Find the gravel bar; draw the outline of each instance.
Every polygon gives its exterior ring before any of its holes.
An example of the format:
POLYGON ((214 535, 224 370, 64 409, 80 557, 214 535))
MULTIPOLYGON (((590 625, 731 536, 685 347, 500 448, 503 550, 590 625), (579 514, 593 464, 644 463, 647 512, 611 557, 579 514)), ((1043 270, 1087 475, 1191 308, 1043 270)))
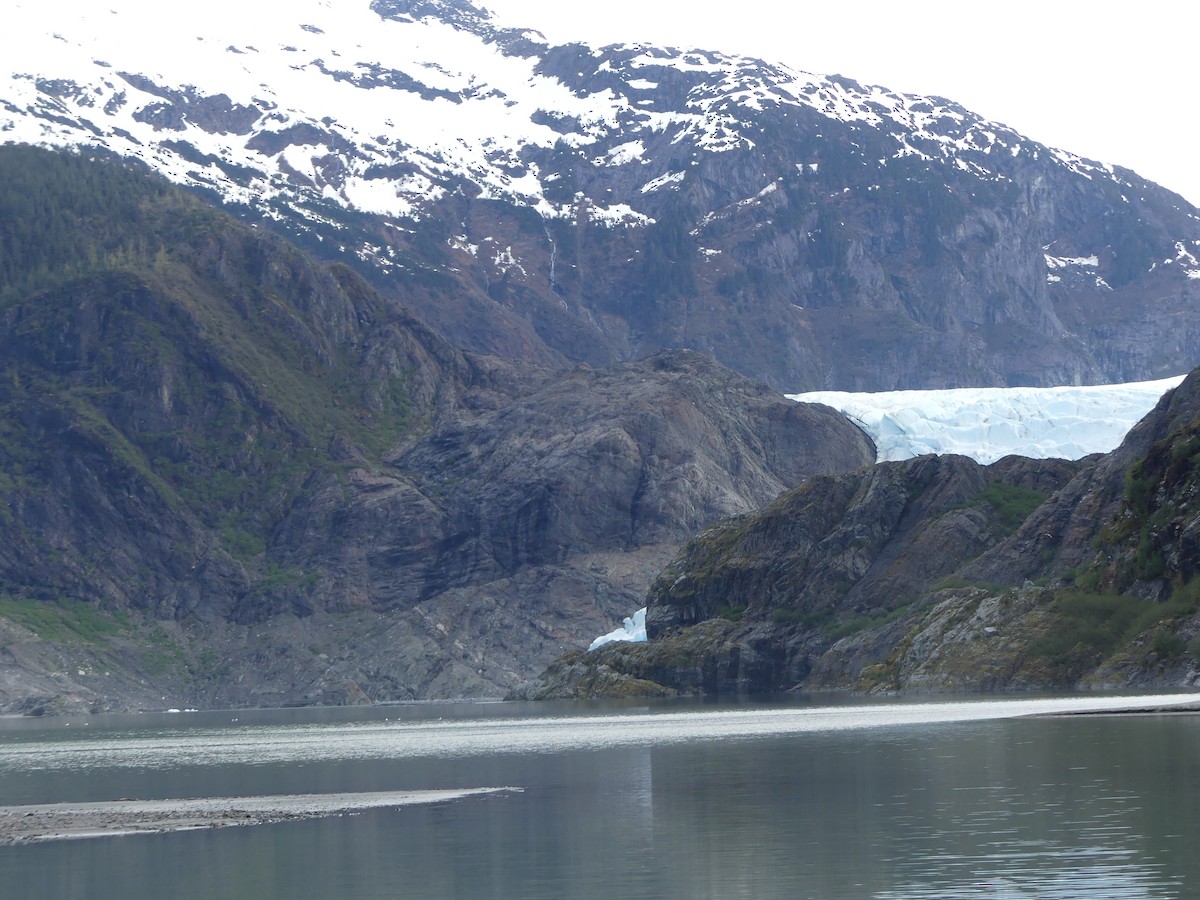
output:
POLYGON ((355 813, 374 808, 390 808, 447 802, 475 796, 520 792, 520 787, 490 787, 468 789, 389 792, 313 794, 242 797, 146 800, 126 799, 104 802, 42 804, 0 807, 0 845, 43 841, 171 832, 187 830, 253 825, 355 813))

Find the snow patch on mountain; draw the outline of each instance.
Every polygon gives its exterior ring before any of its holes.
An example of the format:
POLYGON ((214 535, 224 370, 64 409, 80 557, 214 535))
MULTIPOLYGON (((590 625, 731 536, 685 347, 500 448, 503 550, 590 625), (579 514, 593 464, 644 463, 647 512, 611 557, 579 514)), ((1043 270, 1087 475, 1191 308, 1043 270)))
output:
POLYGON ((1095 255, 1084 257, 1070 257, 1054 256, 1045 252, 1044 257, 1047 270, 1047 284, 1054 284, 1062 282, 1064 274, 1082 274, 1094 280, 1096 287, 1109 288, 1102 278, 1093 271, 1080 273, 1080 270, 1088 269, 1093 270, 1097 269, 1099 265, 1099 258, 1095 255))
POLYGON ((644 194, 653 192, 665 187, 677 184, 683 180, 686 176, 686 172, 668 172, 648 182, 640 188, 640 192, 644 194))
POLYGON ((216 186, 228 199, 250 203, 305 191, 366 212, 403 216, 438 197, 437 183, 466 176, 488 197, 538 205, 544 200, 537 174, 519 163, 526 145, 551 146, 561 141, 586 145, 615 128, 622 103, 610 90, 579 96, 558 79, 537 74, 537 58, 511 55, 475 34, 427 16, 415 23, 379 17, 366 2, 333 3, 326 0, 245 4, 214 0, 204 17, 182 20, 160 5, 131 0, 95 5, 68 1, 50 23, 43 6, 20 0, 7 13, 2 57, 13 75, 4 90, 0 126, 4 140, 53 145, 99 144, 146 161, 176 181, 216 186), (236 165, 261 176, 240 190, 230 185, 226 170, 236 165), (572 124, 566 131, 533 120, 532 111, 549 109, 572 124), (404 161, 411 172, 399 177, 378 174, 378 163, 404 161), (232 130, 210 114, 232 112, 251 126, 232 130), (191 144, 191 154, 163 146, 167 142, 191 144))
POLYGON ((1048 268, 1053 269, 1064 268, 1074 266, 1092 267, 1093 268, 1098 267, 1099 263, 1098 257, 1094 255, 1087 257, 1057 257, 1046 254, 1045 259, 1048 268))
MULTIPOLYGON (((1177 241, 1174 246, 1176 254, 1173 258, 1169 257, 1163 260, 1163 265, 1179 265, 1188 279, 1200 279, 1200 262, 1194 254, 1183 241, 1177 241)), ((1200 249, 1200 241, 1194 241, 1192 245, 1200 249)))
POLYGON ((1043 388, 997 388, 901 391, 870 393, 826 391, 788 395, 793 401, 826 404, 844 413, 866 431, 876 443, 879 460, 902 460, 928 453, 966 455, 986 465, 1010 454, 1036 458, 1077 459, 1092 453, 1107 452, 1117 447, 1131 428, 1152 409, 1164 393, 1184 380, 1182 376, 1152 381, 1110 385, 1043 388))
POLYGON ((754 148, 762 111, 805 107, 837 121, 878 129, 895 140, 894 157, 946 158, 984 178, 1001 179, 995 156, 1041 153, 1086 176, 1119 179, 1111 168, 1039 145, 944 100, 908 95, 716 52, 629 46, 551 48, 537 32, 495 27, 487 12, 468 3, 406 2, 399 0, 261 0, 253 4, 211 0, 200 15, 186 16, 150 0, 63 0, 51 9, 32 0, 11 0, 0 42, 0 140, 55 146, 98 146, 142 160, 176 182, 216 190, 224 199, 277 215, 287 213, 327 221, 309 208, 313 199, 368 213, 418 220, 431 204, 456 191, 533 208, 545 219, 585 216, 612 227, 648 225, 656 192, 671 187, 704 155, 754 148), (633 194, 552 200, 555 174, 539 169, 536 151, 575 152, 598 168, 642 164, 651 170, 633 194), (578 59, 569 68, 552 64, 565 53, 578 59), (665 135, 671 160, 662 157, 665 135))

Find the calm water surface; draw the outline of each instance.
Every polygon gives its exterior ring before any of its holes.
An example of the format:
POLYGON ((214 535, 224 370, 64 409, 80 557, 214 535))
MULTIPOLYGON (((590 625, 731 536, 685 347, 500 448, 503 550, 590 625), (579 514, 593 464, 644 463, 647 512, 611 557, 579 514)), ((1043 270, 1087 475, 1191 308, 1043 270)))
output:
POLYGON ((189 714, 54 720, 0 720, 0 804, 70 801, 521 785, 522 793, 278 825, 0 847, 0 896, 28 898, 600 898, 931 898, 1200 898, 1200 715, 1014 717, 1076 700, 921 704, 893 702, 834 707, 799 703, 731 708, 677 704, 641 707, 496 704, 189 714))

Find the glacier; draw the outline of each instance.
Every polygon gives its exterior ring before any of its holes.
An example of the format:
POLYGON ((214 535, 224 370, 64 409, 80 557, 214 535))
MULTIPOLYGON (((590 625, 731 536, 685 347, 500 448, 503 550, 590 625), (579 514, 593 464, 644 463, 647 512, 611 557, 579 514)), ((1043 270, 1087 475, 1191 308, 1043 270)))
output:
POLYGON ((925 454, 961 454, 987 465, 1007 455, 1046 458, 1080 459, 1086 455, 1114 450, 1129 430, 1154 407, 1163 394, 1183 381, 1183 375, 1158 380, 1120 384, 1042 388, 1029 387, 891 391, 874 393, 823 391, 785 395, 794 401, 825 404, 843 413, 867 432, 876 443, 879 461, 902 460, 925 454))

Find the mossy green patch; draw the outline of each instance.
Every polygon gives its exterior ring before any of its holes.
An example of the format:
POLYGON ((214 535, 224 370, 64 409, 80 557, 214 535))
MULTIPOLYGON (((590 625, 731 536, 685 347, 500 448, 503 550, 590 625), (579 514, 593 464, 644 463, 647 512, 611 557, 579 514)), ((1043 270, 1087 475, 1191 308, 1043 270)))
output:
POLYGON ((990 509, 999 528, 1006 535, 1015 532, 1024 522, 1046 499, 1046 495, 1038 491, 1018 486, 997 482, 989 484, 971 505, 990 509))
POLYGON ((0 616, 28 629, 45 641, 101 643, 107 638, 130 631, 129 617, 122 613, 108 613, 90 604, 68 600, 46 601, 0 597, 0 616))
POLYGON ((1196 601, 1189 596, 1160 603, 1149 602, 1132 595, 1110 594, 1095 594, 1072 591, 1059 596, 1050 606, 1051 622, 1045 632, 1031 642, 1029 649, 1031 656, 1044 658, 1053 667, 1065 670, 1081 665, 1094 664, 1108 657, 1116 650, 1161 622, 1178 619, 1196 613, 1196 601))
POLYGON ((909 611, 911 604, 905 604, 890 610, 882 610, 866 615, 857 616, 843 620, 829 626, 825 630, 825 635, 830 641, 834 642, 870 629, 881 627, 896 621, 909 611))

